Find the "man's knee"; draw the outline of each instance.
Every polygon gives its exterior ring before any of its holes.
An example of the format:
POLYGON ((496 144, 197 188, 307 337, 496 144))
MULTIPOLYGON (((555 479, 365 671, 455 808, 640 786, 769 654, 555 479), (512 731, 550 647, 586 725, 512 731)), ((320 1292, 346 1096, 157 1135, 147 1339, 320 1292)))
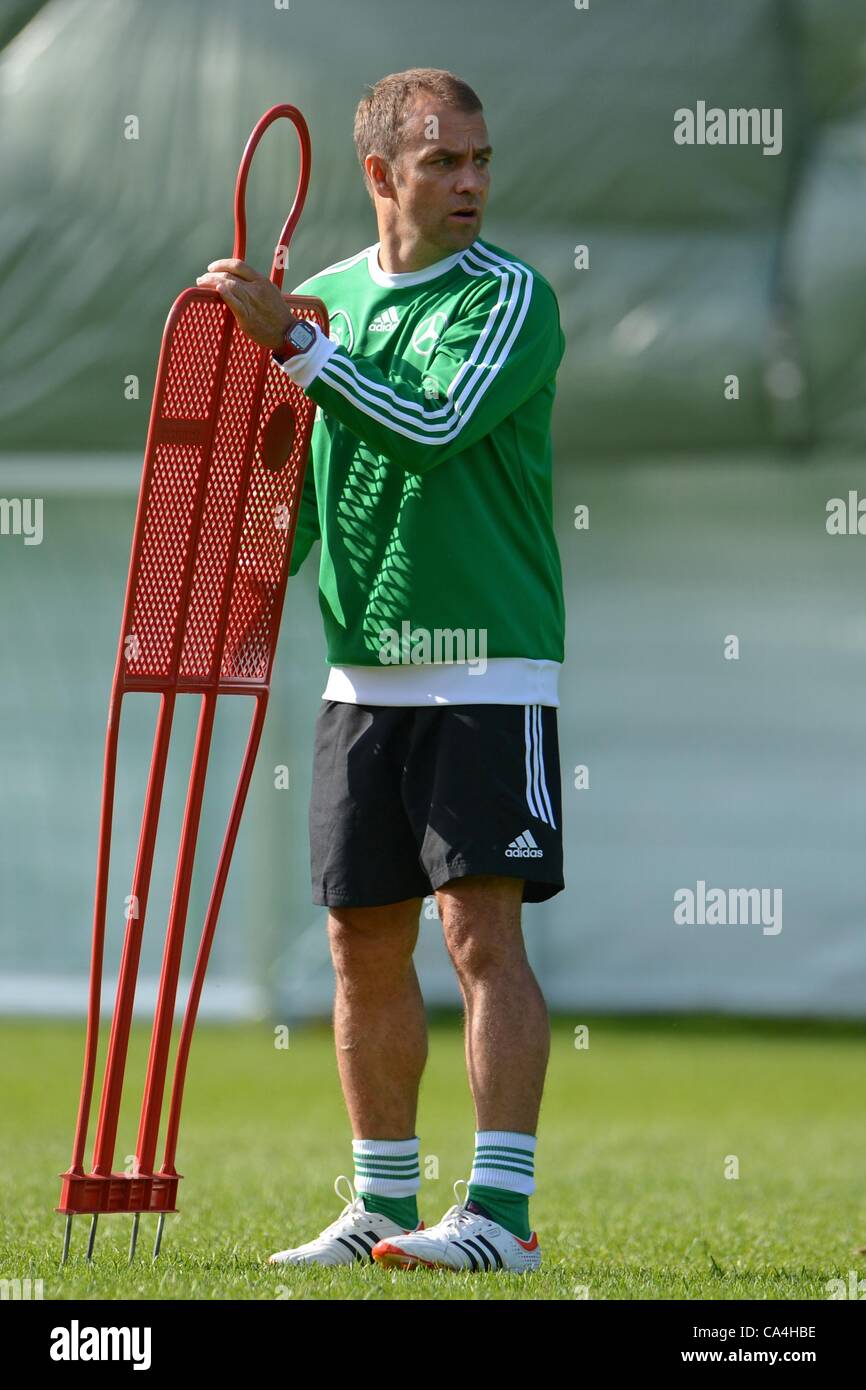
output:
POLYGON ((350 907, 329 909, 328 932, 332 960, 336 973, 350 978, 369 973, 378 973, 385 976, 405 971, 411 961, 418 935, 420 910, 423 899, 417 898, 393 904, 368 908, 350 907))
POLYGON ((480 979, 486 974, 526 958, 521 923, 523 880, 503 876, 477 875, 448 881, 436 893, 447 950, 459 977, 468 981, 480 979))

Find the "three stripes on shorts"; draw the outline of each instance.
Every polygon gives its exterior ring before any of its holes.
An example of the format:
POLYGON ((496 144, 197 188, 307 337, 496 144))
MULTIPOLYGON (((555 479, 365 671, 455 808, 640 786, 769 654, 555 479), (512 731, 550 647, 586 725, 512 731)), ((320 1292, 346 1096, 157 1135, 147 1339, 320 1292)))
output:
POLYGON ((525 748, 526 792, 527 804, 532 815, 546 823, 555 829, 556 827, 546 782, 544 765, 541 704, 524 705, 525 717, 525 748))

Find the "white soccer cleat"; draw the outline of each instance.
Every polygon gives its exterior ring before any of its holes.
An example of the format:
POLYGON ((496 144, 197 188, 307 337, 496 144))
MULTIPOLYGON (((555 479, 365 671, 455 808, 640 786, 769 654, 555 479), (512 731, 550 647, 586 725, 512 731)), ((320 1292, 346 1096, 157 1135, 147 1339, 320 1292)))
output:
MULTIPOLYGON (((372 1264, 372 1251, 377 1242, 407 1234, 406 1229, 383 1214, 365 1210, 361 1194, 357 1194, 350 1179, 341 1174, 334 1183, 336 1195, 345 1197, 345 1192, 340 1190, 340 1182, 348 1183, 349 1200, 338 1218, 328 1226, 312 1241, 298 1247, 277 1252, 269 1257, 268 1263, 297 1265, 318 1264, 326 1266, 349 1265, 358 1262, 372 1264)), ((423 1230, 424 1223, 420 1222, 416 1230, 423 1230)))
MULTIPOLYGON (((374 1247, 373 1256, 376 1263, 388 1267, 415 1268, 419 1266, 478 1272, 492 1270, 523 1273, 539 1269, 541 1261, 541 1252, 536 1231, 528 1241, 523 1241, 483 1215, 468 1210, 465 1201, 450 1207, 438 1224, 398 1236, 385 1237, 374 1247)), ((454 1183, 454 1193, 458 1197, 458 1186, 464 1179, 454 1183)))

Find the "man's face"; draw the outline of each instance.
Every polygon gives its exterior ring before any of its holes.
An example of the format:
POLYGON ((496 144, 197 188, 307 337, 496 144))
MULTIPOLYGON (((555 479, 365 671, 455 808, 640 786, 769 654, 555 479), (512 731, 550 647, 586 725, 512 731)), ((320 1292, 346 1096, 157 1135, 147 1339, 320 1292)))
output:
POLYGON ((414 112, 406 120, 403 146, 394 166, 389 169, 376 160, 386 175, 391 197, 388 213, 393 231, 406 233, 417 243, 439 251, 442 257, 469 246, 479 235, 489 189, 491 148, 483 113, 464 113, 439 103, 435 96, 421 92, 416 95, 414 112))

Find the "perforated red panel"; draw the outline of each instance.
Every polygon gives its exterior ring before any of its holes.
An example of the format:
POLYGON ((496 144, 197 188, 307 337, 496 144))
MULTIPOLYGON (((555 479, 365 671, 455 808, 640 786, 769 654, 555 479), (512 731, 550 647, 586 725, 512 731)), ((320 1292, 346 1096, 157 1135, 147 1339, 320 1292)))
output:
POLYGON ((192 582, 189 613, 181 659, 180 677, 207 679, 213 676, 217 640, 239 507, 250 422, 256 397, 256 382, 260 361, 259 347, 239 332, 232 332, 226 377, 235 387, 223 393, 220 404, 192 582))
MULTIPOLYGON (((167 323, 155 393, 136 529, 124 639, 125 687, 179 684, 180 688, 258 686, 269 681, 288 564, 288 555, 315 406, 261 347, 241 333, 230 310, 214 292, 189 289, 178 298, 167 323)), ((318 300, 285 297, 293 312, 328 329, 327 311, 318 300)))
POLYGON ((195 510, 202 477, 202 450, 198 445, 156 445, 152 458, 141 548, 140 568, 134 594, 131 625, 123 637, 127 672, 131 675, 170 678, 179 616, 181 611, 183 583, 195 527, 195 510))
POLYGON ((262 457, 262 434, 275 409, 288 401, 298 422, 302 412, 310 414, 310 425, 316 407, 272 361, 266 377, 250 487, 248 491, 221 673, 222 680, 266 681, 271 653, 273 622, 293 508, 300 496, 298 485, 302 456, 303 433, 298 424, 293 447, 285 467, 278 474, 265 468, 262 457))
POLYGON ((183 419, 207 419, 214 399, 214 385, 220 362, 219 350, 226 310, 223 304, 191 299, 186 306, 174 329, 164 387, 163 414, 166 418, 183 419))

